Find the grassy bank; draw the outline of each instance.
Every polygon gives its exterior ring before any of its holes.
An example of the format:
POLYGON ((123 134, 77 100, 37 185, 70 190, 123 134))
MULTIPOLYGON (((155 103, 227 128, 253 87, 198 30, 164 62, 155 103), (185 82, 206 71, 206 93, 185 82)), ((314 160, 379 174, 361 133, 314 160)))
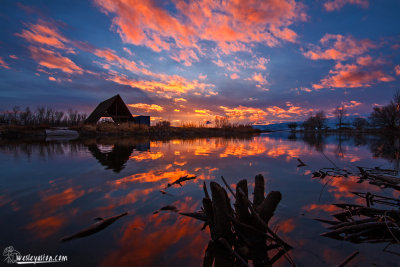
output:
POLYGON ((152 138, 172 138, 179 137, 183 138, 188 137, 207 137, 222 136, 245 135, 261 133, 260 131, 252 128, 251 126, 238 125, 225 127, 215 128, 203 127, 201 126, 187 125, 179 127, 174 127, 167 125, 147 126, 128 123, 123 123, 118 125, 109 123, 111 124, 83 125, 70 128, 77 130, 81 136, 111 136, 115 135, 130 136, 144 136, 152 138))

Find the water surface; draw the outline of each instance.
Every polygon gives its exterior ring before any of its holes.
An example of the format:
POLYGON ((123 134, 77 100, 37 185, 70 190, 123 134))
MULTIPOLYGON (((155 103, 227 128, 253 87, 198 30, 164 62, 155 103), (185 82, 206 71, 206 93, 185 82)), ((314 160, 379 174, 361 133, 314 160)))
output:
MULTIPOLYGON (((190 140, 151 141, 128 138, 113 138, 64 141, 0 141, 0 148, 0 209, 1 219, 0 224, 1 248, 12 246, 22 254, 68 255, 68 265, 85 266, 199 266, 209 239, 209 230, 201 231, 202 222, 167 211, 152 214, 164 205, 174 205, 181 211, 194 211, 200 209, 203 196, 202 182, 219 181, 222 174, 232 186, 245 177, 250 184, 249 192, 253 191, 254 176, 260 173, 266 178, 266 191, 277 190, 282 192, 283 198, 270 225, 285 240, 294 247, 291 256, 298 266, 336 265, 357 249, 361 252, 352 263, 361 266, 398 266, 399 257, 383 251, 386 244, 356 244, 319 237, 325 230, 325 226, 312 218, 331 219, 330 215, 338 210, 331 203, 349 202, 358 203, 363 200, 355 198, 349 191, 373 192, 399 198, 400 193, 363 183, 356 183, 354 178, 336 178, 329 181, 311 178, 311 173, 319 168, 333 166, 329 159, 338 166, 353 169, 357 166, 379 166, 383 168, 397 168, 399 160, 399 141, 368 136, 349 137, 345 136, 297 136, 287 133, 276 133, 240 139, 209 138, 190 140), (126 211, 130 213, 102 231, 91 236, 60 244, 61 238, 74 233, 94 223, 93 218, 113 216, 126 211), (197 179, 165 189, 166 185, 185 175, 196 175, 197 179), (308 166, 297 169, 297 158, 301 158, 308 166), (159 193, 164 189, 168 194, 159 193)), ((276 266, 289 266, 284 258, 276 266)))

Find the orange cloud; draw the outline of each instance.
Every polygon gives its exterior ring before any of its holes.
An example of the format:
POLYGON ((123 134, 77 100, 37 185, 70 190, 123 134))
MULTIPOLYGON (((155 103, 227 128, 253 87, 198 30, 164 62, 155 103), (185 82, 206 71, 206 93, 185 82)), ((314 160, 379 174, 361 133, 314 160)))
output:
POLYGON ((267 112, 263 110, 258 108, 248 107, 243 106, 239 106, 234 108, 224 107, 226 106, 220 106, 220 107, 225 113, 228 117, 233 119, 242 120, 248 119, 253 122, 261 121, 265 120, 265 118, 267 114, 267 112))
POLYGON ((69 53, 76 53, 72 48, 66 46, 66 42, 67 43, 71 42, 67 38, 60 34, 56 28, 51 24, 39 19, 37 24, 32 24, 28 23, 26 25, 28 29, 24 29, 20 34, 17 33, 16 35, 23 38, 31 43, 45 45, 51 47, 65 50, 69 53))
POLYGON ((169 57, 178 62, 184 63, 182 64, 186 66, 191 66, 193 62, 195 62, 199 61, 199 59, 197 55, 193 50, 189 49, 182 49, 180 50, 175 52, 169 57))
POLYGON ((329 1, 323 4, 326 11, 330 12, 332 11, 341 9, 344 5, 348 4, 352 4, 359 5, 364 8, 367 8, 369 5, 369 1, 367 0, 336 0, 332 1, 329 1))
POLYGON ((9 55, 9 57, 15 60, 16 60, 19 58, 15 55, 9 55))
POLYGON ((344 102, 343 104, 344 108, 350 109, 361 105, 363 103, 355 101, 350 101, 348 102, 344 102))
POLYGON ((234 73, 230 75, 230 78, 234 80, 234 79, 238 79, 239 77, 240 76, 236 73, 234 73))
POLYGON ((377 46, 367 39, 361 40, 357 40, 351 36, 345 36, 338 34, 325 34, 325 36, 319 40, 323 47, 328 47, 324 50, 318 46, 313 47, 312 49, 308 51, 303 53, 304 56, 313 60, 318 60, 322 59, 329 60, 345 60, 363 54, 369 50, 377 46))
POLYGON ((114 15, 113 24, 124 42, 136 45, 144 45, 157 52, 164 50, 176 50, 172 58, 189 66, 194 61, 198 61, 198 56, 204 53, 198 42, 202 40, 212 41, 216 44, 219 51, 227 54, 237 51, 249 51, 251 44, 256 43, 261 43, 271 46, 279 45, 279 40, 294 42, 298 35, 288 28, 293 22, 306 19, 303 5, 292 0, 277 1, 273 0, 259 1, 254 0, 246 1, 215 1, 201 0, 189 3, 179 0, 174 2, 176 13, 172 14, 152 1, 118 0, 95 0, 96 3, 105 14, 114 15))
POLYGON ((50 76, 48 79, 51 81, 56 81, 56 79, 55 78, 50 76))
POLYGON ((0 57, 0 66, 7 69, 11 69, 10 68, 6 62, 0 57))
POLYGON ((267 111, 274 116, 278 117, 279 118, 291 118, 297 116, 301 116, 309 113, 313 111, 313 109, 303 108, 293 105, 290 101, 286 102, 286 109, 278 107, 279 106, 273 106, 267 107, 267 111))
POLYGON ((83 69, 76 65, 73 61, 68 58, 63 56, 59 53, 43 48, 39 48, 30 46, 29 49, 33 58, 37 61, 39 65, 43 66, 50 69, 58 69, 66 73, 71 74, 83 74, 83 69))
POLYGON ((208 84, 197 81, 199 80, 194 80, 190 81, 183 77, 178 75, 173 75, 159 74, 155 76, 161 79, 161 81, 153 80, 136 80, 128 78, 126 75, 120 74, 116 72, 110 71, 109 76, 105 79, 121 84, 130 86, 133 88, 137 88, 160 95, 166 97, 170 97, 170 94, 175 95, 180 95, 187 92, 191 91, 195 91, 200 94, 200 92, 206 94, 212 94, 215 86, 212 84, 208 84))
POLYGON ((199 74, 198 78, 201 80, 203 80, 207 78, 207 75, 199 74))
POLYGON ((313 84, 313 88, 318 90, 324 88, 345 88, 368 87, 372 84, 378 82, 389 82, 394 80, 394 78, 384 73, 380 70, 373 70, 363 69, 359 66, 354 64, 345 64, 337 63, 334 69, 329 72, 331 75, 321 80, 319 84, 313 84))
POLYGON ((261 73, 254 73, 253 77, 252 75, 252 80, 256 81, 257 82, 262 85, 267 85, 268 83, 268 81, 263 77, 261 73))
POLYGON ((154 104, 137 103, 135 104, 128 104, 128 106, 137 109, 141 109, 147 111, 145 112, 155 111, 160 112, 164 110, 165 109, 161 106, 154 104))
POLYGON ((400 65, 396 65, 394 69, 395 71, 395 73, 398 77, 400 74, 400 65))

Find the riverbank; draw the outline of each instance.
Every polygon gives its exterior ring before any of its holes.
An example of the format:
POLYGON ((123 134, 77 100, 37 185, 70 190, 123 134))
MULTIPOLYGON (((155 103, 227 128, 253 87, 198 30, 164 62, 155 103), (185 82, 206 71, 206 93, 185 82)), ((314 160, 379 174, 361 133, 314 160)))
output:
POLYGON ((193 126, 189 127, 155 126, 149 126, 126 123, 122 124, 100 124, 96 125, 88 124, 69 127, 50 127, 45 125, 31 126, 18 126, 20 125, 4 126, 0 127, 1 137, 9 139, 30 138, 28 137, 39 138, 44 138, 55 135, 62 136, 64 133, 70 135, 71 131, 75 131, 79 137, 83 138, 92 137, 112 136, 143 137, 154 139, 188 138, 215 137, 224 137, 248 135, 256 135, 262 132, 249 126, 241 126, 243 125, 218 128, 200 127, 193 126))

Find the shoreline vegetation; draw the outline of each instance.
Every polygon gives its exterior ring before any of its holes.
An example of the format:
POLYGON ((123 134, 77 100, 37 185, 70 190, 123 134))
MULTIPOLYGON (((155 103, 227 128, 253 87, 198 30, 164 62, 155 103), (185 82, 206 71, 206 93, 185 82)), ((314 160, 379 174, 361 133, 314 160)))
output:
MULTIPOLYGON (((221 127, 213 127, 197 126, 193 124, 182 125, 181 127, 174 127, 165 122, 164 122, 151 126, 139 125, 131 123, 126 123, 116 124, 112 123, 92 124, 82 124, 66 127, 52 127, 48 125, 6 125, 0 126, 1 137, 9 139, 35 137, 39 138, 48 136, 45 131, 50 129, 69 130, 76 131, 80 138, 103 137, 110 136, 145 137, 153 139, 189 138, 208 137, 230 137, 256 135, 261 133, 259 129, 255 129, 250 125, 228 125, 221 127)), ((61 131, 60 136, 63 135, 61 131)))
MULTIPOLYGON (((28 106, 23 110, 16 106, 10 111, 0 113, 0 137, 7 138, 45 137, 49 135, 71 135, 72 131, 81 137, 120 136, 145 137, 153 139, 190 138, 213 137, 228 137, 257 135, 263 132, 274 132, 280 130, 259 129, 249 124, 231 123, 229 117, 216 116, 214 122, 200 123, 184 123, 179 126, 171 126, 170 121, 160 121, 152 126, 127 122, 123 123, 105 122, 93 124, 85 123, 87 115, 71 109, 65 112, 42 106, 33 111, 28 106)), ((333 113, 337 120, 336 128, 329 127, 327 123, 327 117, 322 110, 310 115, 304 122, 288 122, 286 130, 294 134, 299 133, 318 136, 328 134, 360 135, 365 134, 389 136, 400 136, 400 90, 397 90, 388 104, 384 106, 375 106, 368 119, 360 117, 354 118, 351 123, 346 121, 348 114, 346 105, 337 106, 333 113)))

